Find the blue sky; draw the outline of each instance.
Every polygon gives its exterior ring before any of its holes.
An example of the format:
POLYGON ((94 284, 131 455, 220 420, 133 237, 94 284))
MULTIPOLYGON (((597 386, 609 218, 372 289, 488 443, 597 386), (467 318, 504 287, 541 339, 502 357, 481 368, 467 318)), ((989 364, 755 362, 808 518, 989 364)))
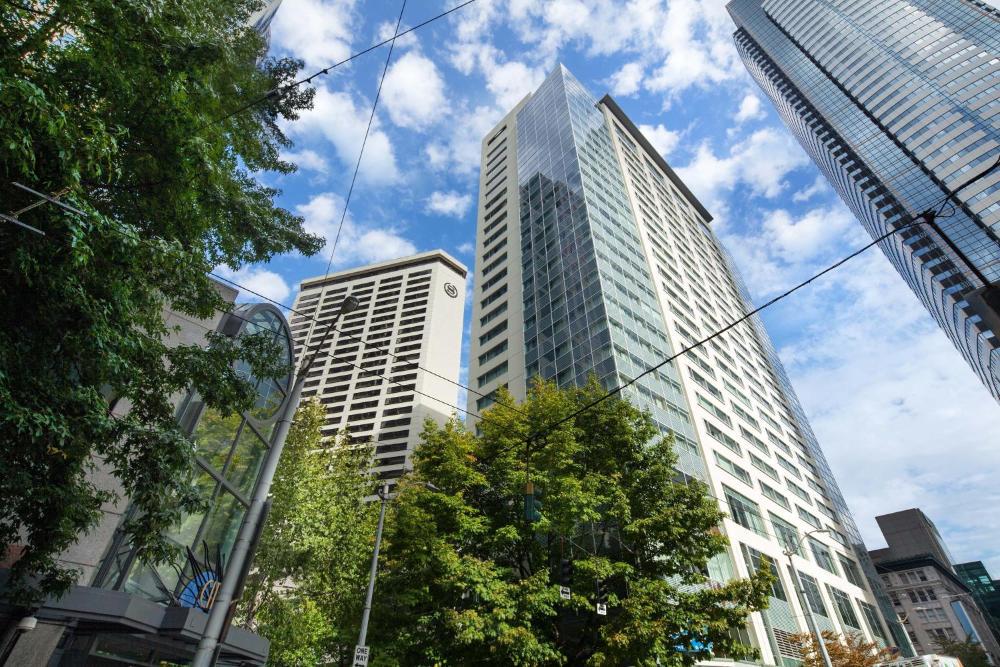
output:
MULTIPOLYGON (((631 0, 481 0, 397 41, 345 226, 333 262, 334 270, 441 247, 472 267, 479 144, 484 133, 560 61, 597 97, 609 91, 715 216, 714 227, 735 258, 756 301, 765 300, 867 241, 865 234, 804 154, 743 68, 730 39, 733 27, 721 0, 631 0)), ((1000 578, 1000 519, 999 450, 993 441, 1000 430, 1000 409, 882 256, 873 251, 769 311, 764 318, 869 547, 884 546, 873 516, 918 505, 937 523, 958 560, 984 560, 1000 578)), ((281 204, 305 217, 309 230, 333 238, 386 54, 385 46, 319 79, 315 108, 286 128, 296 145, 286 156, 301 168, 292 176, 260 175, 261 179, 282 189, 281 204)), ((304 59, 310 73, 392 35, 400 3, 353 0, 285 0, 272 27, 272 51, 304 59)), ((330 248, 313 257, 287 256, 228 275, 252 288, 289 304, 300 279, 325 273, 330 248)), ((429 0, 407 4, 403 27, 418 23, 457 3, 429 0)))

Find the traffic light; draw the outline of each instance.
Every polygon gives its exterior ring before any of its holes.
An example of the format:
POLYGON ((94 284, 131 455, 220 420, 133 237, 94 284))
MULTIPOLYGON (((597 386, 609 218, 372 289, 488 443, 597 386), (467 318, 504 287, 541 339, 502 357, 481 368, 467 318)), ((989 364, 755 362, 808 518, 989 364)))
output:
POLYGON ((595 611, 598 616, 607 616, 608 611, 607 607, 608 591, 607 582, 598 578, 595 582, 596 595, 595 596, 595 611))
POLYGON ((560 585, 568 587, 572 585, 573 571, 573 562, 569 559, 564 558, 560 560, 560 566, 559 579, 560 585))
POLYGON ((597 603, 603 604, 607 603, 608 595, 608 585, 605 580, 597 579, 595 584, 596 594, 595 599, 597 603))
POLYGON ((541 493, 535 491, 533 483, 529 482, 525 486, 524 503, 524 510, 526 522, 538 522, 541 518, 542 503, 540 499, 541 493))

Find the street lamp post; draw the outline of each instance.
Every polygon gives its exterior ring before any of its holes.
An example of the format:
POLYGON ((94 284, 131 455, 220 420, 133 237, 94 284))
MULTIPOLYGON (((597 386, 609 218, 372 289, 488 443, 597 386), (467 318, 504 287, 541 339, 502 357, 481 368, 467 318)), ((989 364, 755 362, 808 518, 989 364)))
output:
MULTIPOLYGON (((209 667, 215 663, 216 654, 241 573, 251 556, 250 549, 253 537, 261 520, 279 460, 296 410, 299 404, 305 378, 341 316, 357 309, 359 303, 356 297, 348 295, 327 327, 318 344, 312 348, 314 352, 303 360, 276 425, 273 443, 268 451, 255 486, 251 502, 232 548, 226 570, 209 613, 204 630, 191 663, 192 667, 209 667)), ((307 339, 304 346, 304 355, 310 347, 307 339)))
POLYGON ((788 559, 794 585, 805 614, 810 633, 816 638, 821 656, 825 667, 832 667, 832 663, 823 638, 817 627, 813 612, 802 588, 799 576, 793 562, 793 556, 802 546, 803 540, 810 535, 830 532, 825 529, 817 529, 805 532, 802 537, 797 539, 795 552, 790 548, 785 548, 784 553, 788 559))
POLYGON ((365 602, 363 609, 358 642, 359 647, 365 646, 375 583, 386 508, 389 498, 389 483, 383 483, 378 492, 381 504, 376 533, 376 537, 371 564, 365 602))
MULTIPOLYGON (((366 645, 367 633, 372 605, 374 589, 375 584, 386 509, 390 497, 389 492, 389 482, 383 482, 377 494, 380 499, 381 504, 372 559, 370 569, 368 584, 361 622, 357 647, 363 649, 366 645)), ((423 486, 433 492, 437 492, 441 490, 430 482, 423 482, 423 486)))

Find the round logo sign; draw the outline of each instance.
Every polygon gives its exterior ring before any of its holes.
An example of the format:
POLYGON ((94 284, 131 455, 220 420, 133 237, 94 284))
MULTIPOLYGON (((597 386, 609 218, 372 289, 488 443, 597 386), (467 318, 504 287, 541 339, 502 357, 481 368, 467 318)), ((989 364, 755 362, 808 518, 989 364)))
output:
POLYGON ((444 284, 444 290, 447 295, 453 298, 457 297, 459 292, 456 286, 449 282, 444 284))

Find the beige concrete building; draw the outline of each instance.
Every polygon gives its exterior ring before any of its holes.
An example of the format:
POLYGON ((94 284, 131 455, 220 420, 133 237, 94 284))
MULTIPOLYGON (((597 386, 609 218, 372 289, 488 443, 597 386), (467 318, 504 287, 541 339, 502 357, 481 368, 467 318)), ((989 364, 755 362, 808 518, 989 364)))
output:
POLYGON ((746 575, 761 565, 763 555, 779 565, 768 611, 753 614, 747 627, 732 630, 761 651, 763 665, 796 665, 800 657, 792 636, 805 630, 803 601, 796 595, 793 577, 798 577, 819 628, 840 633, 859 633, 877 642, 911 650, 871 565, 855 524, 761 321, 752 317, 650 374, 644 371, 746 315, 753 305, 730 258, 711 227, 712 217, 610 96, 597 100, 561 65, 484 137, 482 149, 469 371, 468 411, 478 413, 490 406, 500 385, 521 399, 531 378, 539 376, 565 386, 582 385, 592 373, 609 389, 639 379, 621 394, 649 413, 660 431, 674 435, 680 474, 704 480, 729 516, 723 527, 731 542, 730 551, 710 562, 710 577, 719 582, 746 575), (795 575, 789 570, 785 550, 794 551, 795 575))
POLYGON ((919 654, 934 654, 940 641, 972 641, 981 644, 992 665, 1000 664, 1000 643, 993 632, 989 618, 979 606, 969 588, 956 573, 950 552, 933 522, 920 509, 913 508, 875 517, 888 546, 870 552, 879 574, 888 591, 895 609, 919 654))
POLYGON ((340 320, 306 381, 303 398, 314 397, 325 407, 327 418, 322 432, 329 443, 343 430, 353 442, 372 442, 375 448, 375 470, 382 479, 396 479, 411 466, 410 458, 427 417, 443 424, 454 412, 457 401, 467 268, 443 251, 438 250, 334 273, 302 281, 291 321, 297 359, 302 355, 303 344, 318 345, 347 294, 359 299, 359 308, 340 320))

